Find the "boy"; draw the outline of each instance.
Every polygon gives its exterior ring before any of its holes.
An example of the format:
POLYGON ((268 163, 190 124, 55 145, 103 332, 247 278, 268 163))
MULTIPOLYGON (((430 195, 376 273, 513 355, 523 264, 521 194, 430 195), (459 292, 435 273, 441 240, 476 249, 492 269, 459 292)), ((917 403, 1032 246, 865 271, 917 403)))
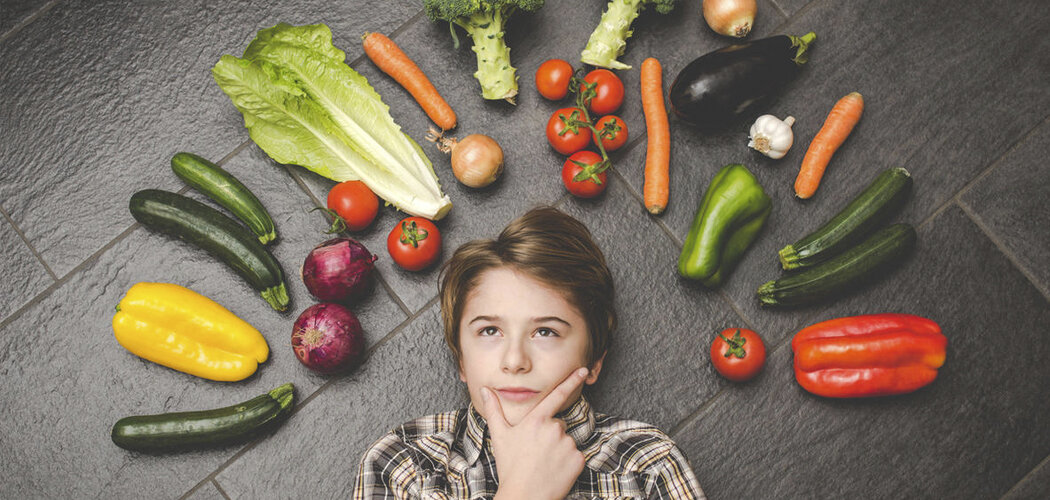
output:
POLYGON ((460 379, 466 383, 471 402, 467 409, 419 418, 395 429, 372 445, 362 459, 353 498, 466 498, 525 499, 600 498, 705 498, 686 458, 666 434, 649 425, 596 413, 582 395, 582 385, 596 383, 616 323, 612 277, 586 226, 555 208, 535 208, 509 224, 495 240, 478 240, 462 245, 442 269, 440 292, 445 339, 457 364, 460 379))

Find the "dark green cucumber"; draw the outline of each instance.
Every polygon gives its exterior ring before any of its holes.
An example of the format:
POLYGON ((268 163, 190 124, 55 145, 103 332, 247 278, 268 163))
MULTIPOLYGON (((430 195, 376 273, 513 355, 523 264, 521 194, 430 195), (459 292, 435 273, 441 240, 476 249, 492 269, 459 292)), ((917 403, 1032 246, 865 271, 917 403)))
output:
POLYGON ((174 236, 206 250, 240 274, 275 310, 284 311, 290 305, 281 269, 278 263, 250 231, 219 211, 190 198, 174 193, 160 190, 148 189, 137 192, 131 197, 129 208, 135 219, 146 227, 174 236))
POLYGON ((228 407, 209 410, 134 416, 122 418, 114 425, 111 435, 113 442, 121 448, 138 451, 167 451, 229 444, 251 438, 279 423, 291 412, 294 395, 294 384, 288 383, 248 401, 228 407))
POLYGON ((173 172, 188 184, 230 211, 258 236, 259 241, 265 245, 276 238, 275 226, 269 213, 254 194, 230 173, 206 159, 191 153, 181 152, 172 156, 171 163, 173 172))
POLYGON ((833 295, 845 292, 872 279, 889 267, 900 262, 914 247, 917 238, 914 228, 907 224, 900 223, 889 226, 877 232, 864 241, 833 258, 810 268, 764 284, 758 288, 757 295, 763 305, 776 306, 793 306, 810 304, 833 295))
POLYGON ((864 238, 904 204, 912 186, 912 178, 905 168, 891 168, 884 171, 862 192, 857 196, 842 210, 820 228, 792 244, 786 246, 778 252, 783 269, 788 270, 811 266, 827 260, 864 238))

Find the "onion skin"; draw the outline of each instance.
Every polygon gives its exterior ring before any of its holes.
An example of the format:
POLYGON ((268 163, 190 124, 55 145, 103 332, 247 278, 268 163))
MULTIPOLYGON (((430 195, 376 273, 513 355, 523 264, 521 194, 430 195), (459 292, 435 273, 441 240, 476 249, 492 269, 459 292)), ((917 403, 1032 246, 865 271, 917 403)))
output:
POLYGON ((370 289, 376 256, 372 254, 360 243, 350 238, 338 238, 322 242, 308 254, 302 269, 302 278, 309 292, 321 301, 331 302, 348 303, 358 299, 370 289))
POLYGON ((757 5, 755 0, 703 0, 702 4, 703 16, 711 29, 722 35, 740 38, 746 37, 751 31, 757 11, 757 5))
POLYGON ((365 349, 363 329, 355 315, 346 307, 333 303, 318 303, 303 311, 294 324, 291 340, 293 351, 301 363, 308 368, 319 373, 326 374, 338 373, 357 366, 360 362, 365 349))
POLYGON ((460 182, 469 187, 476 188, 486 187, 498 179, 503 170, 504 157, 502 149, 494 139, 482 134, 473 134, 452 143, 451 162, 453 173, 460 182))

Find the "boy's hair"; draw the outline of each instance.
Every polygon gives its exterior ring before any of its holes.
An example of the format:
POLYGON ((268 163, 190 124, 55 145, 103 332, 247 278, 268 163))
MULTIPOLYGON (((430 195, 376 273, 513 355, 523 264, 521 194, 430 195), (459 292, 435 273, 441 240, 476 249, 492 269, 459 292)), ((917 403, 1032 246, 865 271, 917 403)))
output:
POLYGON ((446 341, 458 366, 462 358, 458 332, 466 298, 477 286, 482 272, 504 266, 523 273, 563 294, 564 298, 577 309, 586 320, 590 342, 587 353, 588 366, 593 366, 607 351, 611 344, 611 333, 616 325, 613 280, 602 253, 592 238, 589 230, 579 221, 553 207, 537 207, 514 220, 493 240, 477 240, 461 245, 442 268, 440 280, 441 313, 446 341))

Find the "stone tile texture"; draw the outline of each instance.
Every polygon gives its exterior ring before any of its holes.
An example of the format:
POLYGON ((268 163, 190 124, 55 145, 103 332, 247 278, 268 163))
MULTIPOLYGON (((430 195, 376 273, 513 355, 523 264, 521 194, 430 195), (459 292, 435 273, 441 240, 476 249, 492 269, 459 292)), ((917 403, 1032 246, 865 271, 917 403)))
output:
POLYGON ((31 16, 39 9, 43 7, 47 2, 38 0, 34 1, 14 0, 4 0, 0 5, 0 37, 5 36, 11 30, 31 16))
POLYGON ((0 88, 9 104, 0 113, 4 126, 0 131, 0 198, 6 211, 60 277, 124 230, 111 222, 125 211, 124 200, 137 190, 149 186, 172 188, 178 180, 167 174, 169 161, 173 153, 186 149, 218 160, 244 141, 243 120, 212 79, 209 71, 222 54, 241 54, 257 30, 281 22, 304 24, 324 21, 332 27, 338 45, 346 50, 349 61, 363 54, 357 39, 362 25, 391 32, 420 10, 417 3, 410 0, 395 2, 373 0, 334 7, 324 2, 286 4, 259 1, 154 3, 73 1, 60 3, 0 46, 0 60, 8 61, 0 78, 0 88), (63 213, 65 224, 55 227, 54 213, 63 213))
POLYGON ((5 299, 0 302, 0 321, 24 305, 35 296, 55 282, 38 258, 34 255, 26 243, 11 224, 4 219, 0 217, 0 252, 5 258, 0 262, 0 271, 7 278, 0 286, 0 295, 5 299))
POLYGON ((241 116, 209 76, 220 54, 239 54, 259 29, 278 23, 328 23, 349 63, 381 93, 395 120, 426 152, 455 208, 440 222, 444 261, 464 241, 493 237, 511 220, 536 204, 553 204, 586 223, 605 252, 616 281, 620 324, 600 381, 587 392, 598 410, 653 423, 676 438, 710 498, 1048 498, 1049 406, 1042 394, 1050 379, 1044 335, 1050 312, 1045 198, 1048 174, 1037 153, 1050 143, 1050 98, 1044 83, 1050 63, 1050 13, 1041 0, 1018 0, 1007 9, 992 2, 835 2, 828 0, 761 0, 752 39, 781 34, 818 33, 809 64, 764 112, 795 117, 795 145, 784 160, 772 161, 746 148, 748 120, 707 136, 672 116, 671 201, 665 214, 652 217, 640 202, 647 132, 638 94, 639 63, 651 55, 662 61, 665 92, 685 63, 733 42, 708 29, 697 1, 681 1, 672 15, 642 12, 622 60, 635 68, 619 72, 628 96, 618 113, 628 124, 632 141, 614 155, 606 192, 594 201, 568 197, 558 174, 565 159, 548 146, 543 131, 549 115, 570 102, 548 102, 534 91, 534 71, 547 58, 562 58, 575 63, 605 3, 549 0, 540 12, 516 14, 505 33, 522 90, 516 105, 481 100, 469 38, 454 50, 447 23, 430 23, 419 0, 279 3, 244 0, 223 3, 31 2, 0 0, 0 124, 0 210, 0 247, 7 284, 0 286, 0 367, 12 403, 0 409, 0 439, 0 498, 222 498, 345 497, 352 488, 362 450, 388 430, 411 418, 463 406, 467 397, 443 341, 437 301, 439 266, 415 274, 397 268, 385 250, 386 235, 405 214, 384 206, 373 226, 352 235, 377 255, 377 283, 369 297, 351 306, 363 323, 370 354, 363 365, 344 375, 319 377, 299 364, 290 351, 291 326, 298 314, 314 302, 297 275, 307 252, 326 238, 327 218, 318 211, 334 182, 299 167, 279 165, 250 141, 241 116), (885 167, 906 166, 916 180, 913 195, 896 219, 919 227, 915 254, 876 282, 818 306, 786 310, 761 308, 753 294, 760 284, 781 275, 775 252, 828 220, 885 167), (272 249, 286 276, 292 307, 277 314, 236 274, 197 248, 136 225, 127 210, 128 197, 143 187, 179 191, 210 204, 171 173, 170 156, 184 149, 220 162, 255 192, 273 216, 281 238, 272 249), (864 400, 827 400, 807 394, 794 381, 789 340, 800 327, 829 318, 890 311, 915 313, 939 321, 949 339, 948 361, 934 384, 907 396, 864 400), (219 383, 195 378, 137 358, 115 343, 110 324, 114 306, 132 283, 173 281, 213 298, 260 329, 270 345, 271 359, 245 382, 219 383), (773 211, 763 232, 722 289, 710 290, 677 276, 676 261, 705 188, 721 165, 745 163, 773 199, 773 211), (110 442, 111 425, 125 415, 214 408, 249 399, 287 381, 297 386, 297 408, 283 426, 246 444, 174 454, 127 453, 110 442), (506 161, 504 177, 486 189, 466 189, 452 176, 449 159, 425 139, 430 122, 406 91, 363 56, 359 36, 367 30, 387 33, 416 61, 460 116, 454 137, 483 132, 502 144, 506 161), (815 198, 795 200, 792 185, 805 151, 836 99, 855 90, 867 99, 863 119, 832 161, 815 198), (760 331, 770 352, 766 369, 750 383, 729 383, 712 369, 707 352, 713 333, 731 326, 760 331))
POLYGON ((1050 192, 1050 167, 1043 156, 1050 145, 1050 123, 1044 122, 1030 137, 1004 157, 993 169, 961 195, 961 201, 1016 258, 1025 271, 1031 274, 1044 294, 1050 298, 1050 233, 1050 206, 1046 202, 1050 192))

